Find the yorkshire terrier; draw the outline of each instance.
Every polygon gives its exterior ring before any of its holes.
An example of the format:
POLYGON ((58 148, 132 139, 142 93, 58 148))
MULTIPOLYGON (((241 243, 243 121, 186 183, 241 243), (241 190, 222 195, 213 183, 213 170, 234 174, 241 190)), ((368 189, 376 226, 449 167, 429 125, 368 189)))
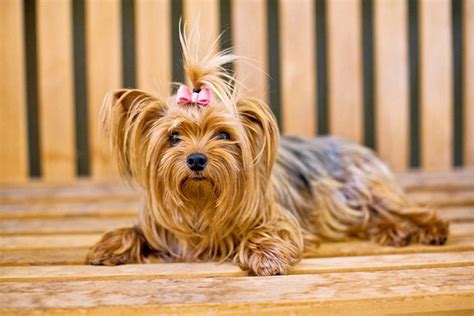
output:
POLYGON ((89 250, 86 261, 94 265, 111 265, 148 262, 154 256, 165 262, 187 261, 231 260, 252 275, 264 276, 286 274, 290 266, 298 262, 305 252, 312 252, 322 239, 336 241, 354 237, 372 240, 382 245, 405 246, 412 242, 440 246, 447 241, 448 223, 438 218, 434 210, 416 206, 409 201, 385 164, 369 149, 348 141, 332 137, 320 137, 308 140, 297 137, 280 137, 275 119, 268 105, 258 99, 246 97, 237 92, 240 86, 225 69, 225 65, 236 60, 236 56, 227 51, 215 52, 216 42, 204 57, 198 53, 199 35, 193 30, 187 35, 180 35, 183 52, 184 69, 192 88, 181 85, 175 94, 165 100, 139 90, 124 89, 110 92, 105 99, 101 114, 101 120, 123 176, 143 189, 146 198, 136 226, 109 231, 89 250))

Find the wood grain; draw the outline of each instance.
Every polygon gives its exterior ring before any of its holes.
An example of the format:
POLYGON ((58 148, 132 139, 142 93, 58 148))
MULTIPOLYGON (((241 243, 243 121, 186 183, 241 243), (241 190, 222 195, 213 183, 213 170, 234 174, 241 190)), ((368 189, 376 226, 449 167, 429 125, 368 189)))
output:
MULTIPOLYGON (((206 263, 184 263, 132 264, 112 267, 98 266, 49 266, 27 267, 0 267, 0 282, 16 282, 20 281, 31 282, 56 280, 61 281, 84 280, 138 279, 149 279, 166 278, 170 279, 187 278, 232 277, 247 276, 246 272, 242 271, 238 266, 231 263, 221 263, 208 262, 206 263)), ((467 252, 412 254, 372 256, 346 257, 343 261, 339 258, 315 258, 305 259, 291 268, 289 274, 293 275, 300 274, 310 274, 375 271, 436 268, 445 267, 474 266, 474 251, 465 251, 467 252)))
POLYGON ((28 220, 22 219, 2 220, 0 223, 0 236, 17 236, 40 235, 58 235, 84 233, 103 233, 109 230, 122 227, 133 227, 137 222, 135 217, 102 218, 92 217, 87 218, 81 217, 72 217, 74 218, 40 219, 32 219, 28 220))
POLYGON ((178 307, 180 313, 209 311, 230 312, 271 311, 290 312, 303 311, 310 312, 317 308, 318 312, 339 313, 345 310, 350 306, 352 314, 367 313, 368 309, 374 313, 432 312, 442 308, 451 310, 474 309, 474 267, 425 269, 390 271, 333 273, 260 278, 256 277, 229 278, 164 279, 142 280, 117 280, 54 282, 0 282, 0 305, 3 311, 24 311, 41 308, 43 311, 70 312, 79 308, 95 312, 98 307, 113 313, 176 312, 178 307))
MULTIPOLYGON (((382 255, 405 254, 444 253, 451 253, 463 251, 474 251, 474 245, 472 234, 463 236, 451 236, 447 245, 439 247, 416 245, 412 245, 408 247, 397 248, 389 247, 381 247, 369 242, 359 241, 353 241, 345 243, 323 243, 320 247, 317 252, 306 254, 305 258, 317 258, 344 257, 339 259, 343 261, 352 256, 377 256, 382 255)), ((70 248, 55 247, 40 249, 14 249, 0 251, 0 266, 50 265, 74 265, 83 264, 88 248, 92 243, 99 239, 99 235, 96 235, 96 239, 91 238, 78 247, 70 248)))
MULTIPOLYGON (((397 247, 381 247, 371 242, 359 240, 355 240, 344 242, 323 242, 316 252, 306 254, 307 257, 325 257, 338 256, 369 255, 395 253, 434 252, 446 252, 455 251, 474 250, 474 225, 468 223, 464 225, 461 224, 453 225, 450 233, 450 237, 446 245, 441 247, 437 247, 414 244, 407 247, 395 248, 397 247), (462 231, 456 231, 456 227, 462 227, 462 231)), ((101 233, 89 233, 77 234, 54 235, 12 236, 0 236, 0 252, 5 252, 29 250, 32 251, 48 249, 51 250, 55 249, 60 250, 74 248, 88 248, 101 238, 101 233)))
POLYGON ((421 155, 422 167, 427 170, 451 170, 452 156, 452 79, 451 24, 451 2, 447 0, 432 1, 428 0, 421 0, 419 14, 420 22, 420 102, 421 132, 421 155))
POLYGON ((331 1, 327 1, 327 19, 328 27, 327 31, 328 49, 328 74, 329 122, 329 127, 330 133, 347 138, 359 143, 362 141, 362 128, 363 124, 362 111, 362 59, 361 36, 361 4, 359 0, 350 1, 340 0, 335 0, 331 1))
POLYGON ((463 1, 463 9, 464 15, 463 19, 464 25, 463 24, 464 39, 464 54, 464 97, 463 95, 464 103, 464 166, 474 167, 474 35, 474 1, 463 1))
MULTIPOLYGON (((73 217, 67 217, 31 219, 5 219, 0 222, 0 236, 17 236, 40 235, 58 235, 58 238, 66 234, 75 234, 102 233, 109 230, 121 227, 131 227, 137 223, 136 216, 118 217, 90 217, 77 216, 73 217)), ((466 221, 466 222, 451 223, 451 228, 457 235, 466 234, 474 234, 474 223, 466 221)), ((474 214, 474 204, 469 210, 465 210, 474 214)), ((439 212, 443 218, 443 212, 439 212)), ((462 211, 459 215, 465 214, 462 211)))
POLYGON ((0 205, 0 220, 17 219, 42 219, 65 218, 77 217, 88 218, 105 218, 128 217, 132 217, 136 215, 141 205, 135 201, 130 202, 110 201, 105 200, 88 203, 33 203, 20 205, 12 204, 6 204, 0 205))
POLYGON ((140 0, 136 2, 136 21, 137 41, 136 45, 137 59, 137 70, 138 88, 145 90, 159 96, 167 97, 169 93, 171 78, 171 54, 170 7, 170 0, 164 0, 152 1, 146 0, 140 0))
POLYGON ((23 7, 22 2, 15 0, 0 1, 0 73, 2 77, 0 81, 0 94, 2 98, 0 106, 0 181, 4 182, 19 181, 23 181, 27 179, 28 174, 27 155, 27 131, 26 133, 27 122, 25 96, 25 66, 24 53, 22 13, 23 7))
POLYGON ((408 163, 408 100, 408 70, 407 7, 407 1, 387 0, 387 1, 374 1, 375 67, 375 88, 377 151, 380 157, 385 161, 395 170, 406 170, 408 163))
POLYGON ((267 26, 266 6, 264 1, 250 0, 242 0, 238 1, 232 1, 232 37, 235 55, 236 54, 245 58, 235 63, 235 69, 236 77, 246 88, 245 94, 262 100, 268 103, 268 77, 265 70, 268 68, 267 55, 266 24, 267 26))
POLYGON ((281 42, 281 64, 282 78, 281 77, 282 99, 283 129, 285 134, 312 137, 316 134, 316 107, 315 64, 314 5, 313 1, 307 0, 299 1, 297 6, 292 0, 282 0, 280 4, 281 42))
POLYGON ((88 119, 91 174, 92 178, 97 179, 105 179, 118 178, 118 170, 111 154, 109 146, 100 132, 99 119, 99 112, 105 96, 108 92, 115 89, 122 88, 121 54, 121 42, 120 1, 116 0, 104 1, 87 0, 85 5, 86 11, 86 41, 88 108, 89 121, 88 119))
POLYGON ((219 33, 219 2, 216 0, 183 0, 184 21, 189 31, 194 27, 197 26, 200 34, 199 53, 203 56, 208 53, 210 46, 217 40, 219 33))
POLYGON ((76 168, 75 163, 73 93, 72 33, 71 29, 72 21, 71 0, 40 0, 37 4, 38 66, 39 110, 40 145, 41 159, 41 173, 44 180, 63 181, 75 177, 76 168))

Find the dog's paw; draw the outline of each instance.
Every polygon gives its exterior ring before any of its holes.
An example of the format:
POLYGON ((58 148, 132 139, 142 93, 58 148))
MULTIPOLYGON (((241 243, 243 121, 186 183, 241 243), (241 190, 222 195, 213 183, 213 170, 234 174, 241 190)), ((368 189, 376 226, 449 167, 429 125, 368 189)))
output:
POLYGON ((131 263, 142 263, 144 260, 144 253, 145 241, 143 236, 134 228, 121 228, 107 233, 102 237, 100 241, 95 244, 89 251, 86 258, 86 263, 93 265, 117 265, 131 263))
POLYGON ((419 228, 418 234, 419 242, 423 244, 430 245, 442 245, 446 243, 448 237, 449 231, 449 223, 441 220, 437 220, 423 226, 419 228))
POLYGON ((370 232, 371 240, 372 240, 383 246, 403 247, 409 245, 412 239, 416 232, 416 227, 408 223, 404 222, 397 223, 389 222, 383 222, 376 225, 370 232))
POLYGON ((264 242, 254 243, 247 243, 245 247, 238 257, 236 262, 243 270, 248 271, 249 275, 256 276, 263 276, 284 275, 288 273, 289 267, 300 260, 301 254, 295 245, 287 241, 279 240, 272 241, 268 240, 264 242))
POLYGON ((283 275, 287 274, 290 265, 285 258, 278 257, 278 255, 274 253, 268 252, 256 252, 251 254, 250 255, 247 270, 249 271, 249 275, 256 276, 264 276, 283 275))

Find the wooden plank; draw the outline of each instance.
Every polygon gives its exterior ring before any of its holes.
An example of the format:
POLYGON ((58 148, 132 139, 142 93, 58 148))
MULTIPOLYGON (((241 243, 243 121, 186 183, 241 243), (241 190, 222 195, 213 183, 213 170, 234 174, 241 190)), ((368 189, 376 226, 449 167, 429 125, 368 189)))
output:
MULTIPOLYGON (((408 247, 397 248, 391 247, 380 247, 373 243, 365 241, 357 240, 333 243, 324 241, 314 254, 308 254, 322 257, 341 255, 366 255, 370 254, 403 253, 421 252, 469 250, 474 246, 474 240, 471 239, 474 234, 474 225, 468 223, 466 224, 453 224, 451 228, 450 238, 445 246, 439 247, 427 246, 414 244, 408 247), (461 227, 463 230, 456 231, 457 227, 461 227), (470 240, 465 240, 466 235, 470 240)), ((23 250, 60 249, 77 248, 87 248, 100 239, 102 234, 91 233, 87 234, 80 234, 57 235, 11 236, 0 236, 0 252, 23 250)))
POLYGON ((451 168, 452 158, 452 90, 451 23, 451 2, 447 0, 432 1, 428 0, 421 0, 420 5, 420 99, 421 120, 421 155, 422 167, 427 170, 447 170, 451 168))
POLYGON ((74 248, 88 248, 94 244, 95 242, 99 240, 102 234, 71 234, 67 235, 63 235, 59 236, 55 235, 51 236, 16 236, 0 237, 0 251, 23 250, 35 250, 54 249, 58 250, 74 248))
POLYGON ((408 102, 408 72, 407 9, 407 2, 396 0, 379 0, 374 2, 375 62, 375 103, 377 107, 376 114, 376 146, 378 154, 385 161, 395 170, 405 170, 408 165, 408 102))
POLYGON ((219 2, 216 0, 183 0, 184 21, 189 32, 194 26, 197 26, 200 34, 199 53, 203 56, 208 53, 210 47, 218 37, 219 33, 219 2))
MULTIPOLYGON (((186 278, 233 277, 248 275, 237 266, 231 263, 220 263, 208 262, 206 263, 181 263, 135 264, 112 267, 98 266, 52 266, 30 267, 0 267, 0 282, 15 282, 22 281, 29 282, 57 280, 61 281, 127 279, 186 278)), ((289 274, 310 274, 376 271, 415 269, 458 267, 463 266, 474 266, 474 252, 439 253, 391 255, 348 257, 343 260, 339 258, 318 258, 304 259, 290 269, 289 274)))
POLYGON ((452 222, 470 222, 470 223, 474 222, 474 207, 448 207, 443 209, 437 214, 443 219, 452 222))
POLYGON ((328 45, 328 69, 329 125, 330 133, 347 138, 359 143, 362 141, 362 128, 363 124, 362 111, 362 68, 361 27, 360 23, 361 19, 361 2, 358 0, 351 1, 339 0, 327 1, 328 45))
MULTIPOLYGON (((407 254, 440 253, 438 252, 448 253, 464 251, 474 251, 474 243, 472 234, 461 236, 451 236, 447 244, 441 247, 426 246, 420 245, 412 245, 408 247, 397 248, 391 247, 381 247, 373 243, 364 241, 353 241, 341 243, 337 243, 323 242, 316 252, 305 254, 305 258, 349 257, 354 256, 373 256, 395 254, 407 254)), ((79 244, 74 245, 74 247, 67 247, 67 243, 68 239, 62 239, 51 246, 38 244, 36 245, 36 249, 30 249, 33 247, 23 247, 29 249, 20 249, 0 250, 0 266, 44 265, 72 265, 83 264, 89 247, 100 238, 99 234, 95 235, 83 235, 79 236, 79 244)), ((45 241, 44 236, 37 236, 41 243, 45 241)), ((17 245, 19 240, 14 240, 17 245)), ((23 240, 24 244, 29 240, 23 240)), ((157 260, 149 259, 153 262, 157 260)), ((57 235, 55 239, 59 239, 57 235)), ((347 259, 340 259, 342 261, 347 259)))
POLYGON ((87 0, 85 5, 86 9, 86 41, 88 108, 89 143, 90 149, 91 174, 94 179, 114 178, 118 178, 118 171, 115 162, 112 158, 108 144, 100 133, 98 117, 101 106, 105 96, 108 92, 115 89, 122 88, 121 53, 121 43, 120 0, 103 1, 87 0))
POLYGON ((15 0, 6 0, 0 2, 0 72, 4 79, 0 81, 0 94, 2 98, 0 105, 0 182, 17 181, 25 180, 28 176, 27 151, 26 113, 25 94, 25 67, 23 35, 23 6, 22 2, 15 0))
POLYGON ((103 233, 106 231, 121 227, 130 227, 135 225, 137 221, 134 217, 104 218, 89 218, 76 217, 72 218, 42 219, 25 220, 25 219, 2 220, 0 223, 0 236, 11 236, 42 235, 57 235, 85 233, 103 233))
POLYGON ((315 71, 314 18, 314 3, 310 0, 305 0, 299 1, 297 6, 292 0, 280 0, 281 46, 281 61, 282 79, 281 83, 282 95, 282 99, 283 129, 285 134, 312 137, 316 134, 316 98, 315 79, 316 75, 315 71))
POLYGON ((80 217, 105 218, 122 217, 130 217, 135 216, 140 208, 140 204, 135 201, 129 202, 123 202, 109 201, 99 201, 88 203, 54 203, 50 204, 44 203, 35 204, 33 203, 21 205, 0 205, 0 220, 17 219, 40 219, 57 218, 80 217))
POLYGON ((434 207, 457 206, 474 206, 474 193, 471 189, 466 191, 445 192, 438 192, 434 193, 430 192, 415 192, 410 195, 410 199, 416 203, 420 205, 425 205, 434 207))
POLYGON ((3 312, 23 312, 39 309, 45 312, 65 313, 75 311, 96 313, 103 312, 128 314, 134 313, 218 312, 231 312, 248 313, 252 311, 293 312, 313 312, 317 308, 318 312, 334 314, 346 311, 350 306, 351 314, 368 314, 423 312, 429 312, 439 310, 474 310, 474 267, 365 272, 333 273, 260 278, 256 277, 232 278, 161 279, 141 280, 113 280, 57 282, 0 282, 0 305, 3 312))
MULTIPOLYGON (((109 218, 135 218, 140 208, 140 204, 135 202, 121 202, 99 201, 99 202, 75 204, 56 204, 50 205, 46 204, 10 205, 0 205, 0 220, 21 220, 44 219, 85 218, 94 218, 98 219, 109 218)), ((465 221, 470 222, 474 221, 474 207, 464 206, 446 206, 439 209, 438 215, 446 220, 460 222, 465 221)))
POLYGON ((43 265, 75 265, 84 264, 88 249, 86 248, 71 248, 69 249, 63 249, 59 250, 55 249, 31 250, 24 250, 5 252, 0 252, 0 266, 22 266, 26 265, 30 266, 43 265))
MULTIPOLYGON (((17 183, 0 184, 0 198, 13 197, 23 200, 27 196, 41 196, 62 195, 68 192, 68 195, 81 194, 85 190, 89 192, 113 192, 118 191, 122 194, 127 192, 136 191, 140 189, 133 190, 124 182, 112 181, 99 181, 94 179, 83 178, 72 181, 54 182, 32 181, 17 183)), ((474 187, 474 169, 458 169, 453 171, 413 171, 397 173, 395 175, 399 183, 407 190, 415 191, 438 190, 458 190, 470 189, 474 187)))
MULTIPOLYGON (((37 235, 56 235, 73 234, 102 233, 108 230, 121 227, 129 227, 136 224, 136 217, 115 217, 110 218, 106 217, 61 217, 53 219, 16 219, 2 220, 0 223, 0 236, 14 236, 37 235)), ((465 221, 467 222, 459 222, 451 224, 451 230, 455 231, 458 236, 463 235, 470 234, 474 235, 474 223, 465 221)), ((474 213, 474 207, 470 210, 474 213)))
POLYGON ((407 191, 445 191, 468 190, 474 188, 474 174, 473 170, 465 169, 458 169, 460 170, 445 172, 428 172, 424 171, 400 173, 396 175, 399 182, 407 191))
POLYGON ((464 65, 464 97, 463 95, 464 103, 464 166, 474 167, 474 87, 474 36, 473 38, 474 30, 474 1, 466 1, 463 2, 463 9, 464 15, 463 20, 464 48, 464 65))
POLYGON ((232 9, 232 37, 235 54, 244 58, 235 64, 235 71, 236 77, 246 88, 245 95, 256 97, 268 103, 268 78, 265 71, 268 67, 267 62, 267 52, 266 27, 267 23, 266 10, 266 5, 264 1, 247 0, 231 1, 232 9))
POLYGON ((145 0, 140 0, 136 2, 136 21, 137 41, 136 45, 137 61, 137 71, 138 87, 144 90, 163 97, 166 97, 169 93, 171 78, 171 56, 170 7, 170 0, 151 1, 145 0))
MULTIPOLYGON (((24 198, 17 197, 13 198, 9 197, 0 197, 0 218, 2 209, 10 210, 15 208, 21 210, 24 205, 26 210, 41 206, 55 208, 59 207, 63 204, 67 205, 74 204, 81 204, 86 205, 94 203, 104 203, 108 201, 112 203, 120 203, 132 205, 138 205, 143 198, 140 194, 135 192, 123 193, 111 193, 101 194, 92 192, 89 194, 76 194, 51 196, 23 197, 24 198)), ((472 189, 469 188, 465 190, 457 190, 444 192, 440 190, 433 191, 415 191, 408 193, 411 201, 418 204, 434 207, 461 206, 469 206, 474 204, 474 194, 472 189)))
POLYGON ((51 0, 52 1, 40 0, 37 6, 38 56, 39 120, 40 130, 41 162, 42 160, 41 172, 44 179, 58 181, 73 178, 75 173, 74 122, 73 84, 72 37, 72 16, 71 1, 51 0))

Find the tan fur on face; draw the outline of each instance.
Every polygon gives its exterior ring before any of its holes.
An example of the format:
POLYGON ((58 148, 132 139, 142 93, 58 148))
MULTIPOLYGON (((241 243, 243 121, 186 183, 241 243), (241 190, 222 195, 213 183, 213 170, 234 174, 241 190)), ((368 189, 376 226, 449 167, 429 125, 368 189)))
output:
POLYGON ((145 261, 146 249, 163 258, 173 261, 231 260, 253 275, 286 274, 291 265, 299 261, 304 250, 313 252, 321 239, 342 240, 351 236, 370 239, 383 244, 399 246, 408 244, 411 240, 431 244, 444 244, 449 227, 429 210, 412 205, 397 184, 387 167, 367 148, 335 138, 319 138, 312 140, 293 138, 280 138, 275 119, 268 105, 259 100, 239 96, 234 90, 235 84, 224 71, 223 65, 236 57, 225 53, 198 55, 196 29, 189 37, 181 36, 186 74, 194 88, 209 88, 215 96, 209 106, 181 106, 176 104, 174 96, 163 98, 155 97, 138 90, 119 90, 109 93, 104 102, 101 118, 121 172, 132 183, 136 183, 144 190, 146 203, 140 214, 137 228, 117 230, 109 233, 91 249, 87 261, 93 264, 114 264, 145 261), (206 155, 209 162, 203 171, 192 172, 186 162, 189 155, 196 152, 206 155), (227 140, 219 139, 218 135, 224 131, 231 137, 227 140), (169 142, 172 134, 179 138, 179 142, 169 142))

